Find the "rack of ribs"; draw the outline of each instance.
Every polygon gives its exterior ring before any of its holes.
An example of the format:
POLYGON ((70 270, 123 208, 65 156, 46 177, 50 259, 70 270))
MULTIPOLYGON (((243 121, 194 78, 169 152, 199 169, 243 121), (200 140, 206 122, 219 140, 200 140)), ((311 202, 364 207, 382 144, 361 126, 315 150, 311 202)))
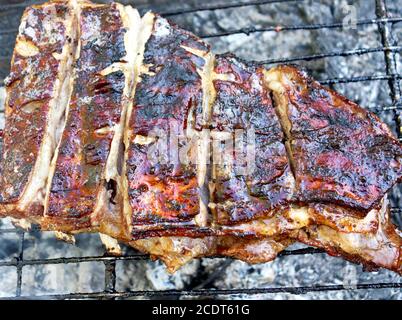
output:
POLYGON ((215 55, 207 43, 156 14, 150 12, 141 17, 134 8, 116 3, 99 4, 78 0, 64 1, 59 0, 27 8, 23 16, 6 85, 6 125, 1 143, 2 150, 0 182, 0 216, 10 216, 16 224, 27 227, 31 222, 54 232, 58 238, 73 242, 75 233, 97 232, 110 252, 120 254, 119 241, 164 261, 171 273, 192 259, 209 256, 226 256, 254 263, 270 261, 289 245, 297 241, 323 249, 329 253, 362 264, 369 269, 385 267, 401 274, 401 233, 390 220, 387 192, 402 179, 402 145, 375 115, 315 81, 297 66, 281 65, 268 70, 258 63, 245 61, 232 54, 215 55))

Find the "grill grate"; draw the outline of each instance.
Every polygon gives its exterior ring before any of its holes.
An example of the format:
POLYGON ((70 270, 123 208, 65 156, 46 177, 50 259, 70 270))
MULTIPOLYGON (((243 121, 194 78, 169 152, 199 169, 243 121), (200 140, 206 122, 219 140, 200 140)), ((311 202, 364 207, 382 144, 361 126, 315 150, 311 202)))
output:
MULTIPOLYGON (((192 290, 162 290, 132 291, 120 292, 116 291, 116 261, 135 261, 148 259, 148 255, 140 254, 135 254, 120 256, 96 256, 43 259, 24 259, 24 242, 25 232, 19 229, 9 228, 0 230, 0 234, 17 234, 19 238, 18 254, 12 260, 0 262, 0 267, 15 267, 17 271, 17 283, 15 296, 6 298, 40 298, 63 299, 91 299, 95 298, 110 299, 136 297, 164 297, 197 296, 209 297, 245 294, 249 295, 273 293, 279 293, 304 294, 309 292, 350 290, 350 288, 340 285, 256 288, 246 289, 199 289, 213 280, 228 264, 224 262, 221 267, 206 280, 192 290), (95 261, 103 262, 105 266, 104 292, 78 293, 38 296, 21 296, 21 289, 23 280, 22 273, 23 266, 36 265, 47 265, 89 262, 95 261)), ((383 68, 384 74, 379 75, 344 78, 321 79, 321 83, 329 85, 345 83, 379 81, 384 80, 388 82, 391 105, 370 107, 374 112, 381 113, 392 112, 394 121, 397 128, 401 128, 401 112, 402 106, 400 81, 402 77, 397 71, 397 63, 396 54, 402 53, 402 46, 399 46, 392 33, 392 25, 402 21, 402 17, 389 17, 385 0, 376 0, 376 19, 358 20, 356 26, 376 25, 381 39, 382 46, 373 48, 363 48, 347 51, 338 51, 308 55, 264 60, 259 62, 266 65, 299 61, 313 61, 325 58, 356 56, 383 52, 384 56, 383 68)), ((257 28, 253 27, 202 35, 203 38, 223 37, 236 34, 249 34, 259 32, 298 30, 310 30, 342 28, 344 23, 338 22, 330 23, 257 28)), ((181 10, 159 11, 162 15, 169 16, 193 13, 201 11, 234 8, 275 3, 294 2, 306 2, 303 0, 265 0, 223 4, 218 4, 187 8, 181 10)), ((395 289, 402 288, 402 282, 394 283, 376 283, 358 284, 352 288, 358 290, 395 289)), ((323 253, 321 249, 309 248, 282 251, 281 256, 315 254, 323 253)), ((0 12, 21 8, 32 4, 32 0, 20 3, 0 5, 0 12)), ((17 29, 5 29, 0 31, 0 35, 16 33, 17 29)), ((393 207, 391 213, 401 215, 402 208, 393 207)), ((0 56, 0 60, 9 60, 10 56, 0 56)), ((398 129, 398 139, 402 139, 401 130, 398 129)), ((32 232, 39 231, 35 228, 32 232)))

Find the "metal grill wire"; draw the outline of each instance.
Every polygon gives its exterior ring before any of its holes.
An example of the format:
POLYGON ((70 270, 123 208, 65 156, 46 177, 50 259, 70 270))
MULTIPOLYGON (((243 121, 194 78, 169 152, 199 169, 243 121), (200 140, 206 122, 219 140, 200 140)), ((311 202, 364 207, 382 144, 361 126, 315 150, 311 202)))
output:
MULTIPOLYGON (((136 297, 159 297, 200 296, 209 297, 242 294, 253 295, 257 294, 276 293, 304 294, 309 292, 326 291, 336 291, 349 289, 342 285, 309 286, 295 287, 275 287, 243 289, 220 289, 166 290, 160 291, 156 290, 119 292, 115 290, 116 284, 116 261, 132 261, 148 259, 148 255, 138 254, 119 256, 94 256, 46 259, 24 259, 24 242, 25 232, 19 229, 11 228, 7 229, 0 229, 0 234, 13 233, 19 235, 19 246, 17 256, 10 261, 0 262, 0 267, 7 267, 14 266, 17 270, 17 282, 15 296, 6 298, 38 298, 61 299, 86 299, 91 298, 110 299, 136 297), (39 296, 21 296, 22 278, 22 270, 24 266, 78 263, 99 261, 104 263, 105 267, 104 292, 77 293, 39 296)), ((389 17, 385 0, 376 0, 376 19, 358 20, 356 26, 371 25, 376 25, 381 38, 382 47, 357 49, 348 51, 340 51, 287 58, 272 59, 261 61, 264 65, 300 61, 312 61, 324 58, 358 56, 376 52, 383 52, 384 56, 383 71, 382 75, 326 79, 319 82, 328 85, 343 83, 362 82, 384 80, 388 82, 391 105, 375 107, 371 110, 378 113, 385 112, 392 112, 396 128, 401 128, 401 110, 402 106, 400 81, 402 77, 397 71, 396 54, 402 51, 392 33, 392 25, 402 21, 402 17, 389 17)), ((224 4, 207 5, 179 10, 160 12, 165 16, 171 16, 207 10, 214 10, 275 3, 294 2, 303 2, 304 0, 268 0, 263 1, 253 1, 224 4)), ((342 28, 344 23, 331 23, 285 26, 281 26, 280 31, 293 30, 308 30, 342 28)), ((222 37, 234 34, 277 31, 277 27, 257 28, 252 27, 212 34, 201 35, 202 38, 222 37)), ((402 282, 396 283, 379 283, 357 284, 353 289, 358 290, 370 289, 402 288, 402 282)), ((280 256, 324 253, 321 249, 309 248, 289 250, 283 251, 280 256)), ((32 0, 16 4, 0 5, 1 11, 32 5, 32 0)), ((213 281, 228 264, 224 263, 211 276, 197 287, 201 287, 213 281)), ((402 208, 395 207, 390 210, 394 214, 402 214, 402 208)), ((0 30, 0 34, 11 33, 16 33, 15 28, 14 29, 0 30)), ((401 130, 398 130, 398 139, 402 138, 401 130)), ((0 59, 10 59, 10 57, 0 57, 0 59)))

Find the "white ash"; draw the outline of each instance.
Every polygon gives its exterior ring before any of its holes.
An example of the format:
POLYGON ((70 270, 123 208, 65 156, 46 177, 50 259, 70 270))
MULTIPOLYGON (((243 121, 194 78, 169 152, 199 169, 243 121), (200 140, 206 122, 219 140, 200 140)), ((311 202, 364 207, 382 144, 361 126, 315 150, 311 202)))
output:
POLYGON ((0 267, 0 297, 7 297, 14 296, 16 292, 17 275, 16 270, 15 268, 11 267, 0 267))
POLYGON ((70 264, 61 264, 39 265, 28 266, 24 267, 22 276, 24 280, 22 284, 22 294, 30 296, 36 295, 55 294, 63 294, 85 292, 98 292, 104 290, 104 266, 102 262, 82 262, 84 263, 70 264))
MULTIPOLYGON (((363 283, 388 282, 399 282, 401 277, 392 272, 384 270, 373 273, 362 272, 362 267, 347 262, 340 258, 334 258, 324 254, 312 254, 314 255, 292 256, 284 256, 270 263, 252 266, 246 264, 238 261, 233 262, 226 271, 230 275, 235 275, 235 281, 228 277, 223 277, 217 281, 217 287, 230 289, 241 288, 266 287, 302 287, 332 285, 341 285, 353 287, 355 285, 363 283)), ((342 299, 366 299, 379 298, 377 290, 346 290, 334 293, 332 292, 323 292, 303 294, 301 298, 312 299, 330 299, 336 297, 342 299)), ((301 297, 293 294, 269 294, 256 296, 253 298, 260 299, 279 297, 282 299, 293 299, 301 297)), ((401 298, 401 291, 389 289, 386 298, 392 299, 401 298)))
POLYGON ((139 261, 135 263, 129 262, 118 262, 117 267, 118 284, 117 289, 122 291, 131 290, 164 290, 175 289, 182 290, 186 288, 186 286, 192 279, 197 272, 200 263, 199 259, 191 262, 172 275, 167 272, 164 264, 159 261, 152 262, 146 261, 139 261), (129 277, 130 274, 142 275, 139 277, 129 277))

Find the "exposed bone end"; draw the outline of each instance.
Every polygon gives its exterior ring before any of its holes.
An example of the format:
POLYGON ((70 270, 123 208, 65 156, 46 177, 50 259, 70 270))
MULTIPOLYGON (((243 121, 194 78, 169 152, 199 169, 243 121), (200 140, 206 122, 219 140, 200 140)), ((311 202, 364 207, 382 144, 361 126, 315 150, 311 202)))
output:
POLYGON ((286 82, 287 84, 286 75, 278 68, 274 68, 264 72, 264 77, 265 83, 270 90, 272 91, 275 102, 275 108, 277 112, 278 116, 287 138, 290 140, 291 138, 291 124, 288 115, 288 106, 289 102, 286 93, 286 82))
MULTIPOLYGON (((50 100, 46 126, 44 136, 31 178, 19 203, 19 210, 23 212, 28 212, 28 209, 31 204, 37 204, 44 205, 46 210, 47 203, 46 199, 50 188, 54 171, 54 163, 58 145, 65 125, 65 117, 68 111, 68 106, 72 92, 73 86, 73 81, 72 70, 77 47, 78 31, 77 14, 75 10, 76 1, 69 2, 70 10, 63 23, 65 27, 65 37, 71 39, 71 41, 65 41, 62 51, 55 56, 59 61, 58 75, 54 85, 54 97, 50 100)), ((25 107, 24 111, 29 113, 34 111, 39 107, 36 103, 32 103, 25 107)), ((48 23, 56 25, 58 18, 56 14, 48 23)), ((16 51, 20 50, 16 47, 16 51)))
POLYGON ((306 83, 307 76, 304 72, 293 66, 287 65, 281 65, 264 72, 264 80, 265 84, 272 92, 275 103, 275 108, 284 131, 288 140, 292 141, 292 125, 289 116, 289 109, 290 103, 289 98, 295 90, 298 91, 303 91, 307 89, 307 81, 306 83))
POLYGON ((103 76, 106 76, 115 72, 122 71, 124 71, 126 68, 126 62, 116 62, 106 68, 100 71, 99 74, 103 76))
POLYGON ((198 215, 195 217, 195 221, 198 226, 202 227, 206 227, 208 224, 208 215, 209 217, 208 211, 208 207, 203 201, 202 197, 200 197, 199 202, 200 207, 200 211, 198 215))
POLYGON ((101 233, 99 233, 100 238, 108 254, 113 255, 121 255, 122 253, 121 247, 116 239, 109 236, 105 234, 101 233))
POLYGON ((194 48, 183 45, 181 45, 181 47, 192 54, 202 58, 204 58, 208 53, 207 51, 201 50, 194 48))
POLYGON ((212 110, 212 106, 216 98, 216 92, 213 81, 214 79, 214 75, 215 57, 212 53, 208 53, 205 57, 205 65, 202 71, 197 70, 201 76, 202 84, 203 99, 202 104, 202 117, 203 125, 206 126, 210 123, 212 110))
POLYGON ((65 233, 60 231, 55 231, 54 233, 57 239, 71 244, 75 244, 75 239, 74 235, 65 233))
POLYGON ((200 50, 183 45, 181 45, 182 48, 192 54, 203 59, 205 63, 202 69, 196 69, 201 78, 202 86, 203 97, 202 102, 202 125, 207 126, 210 121, 212 105, 215 99, 216 95, 215 88, 213 82, 215 74, 214 72, 215 58, 214 54, 209 51, 200 50))
POLYGON ((30 41, 20 39, 18 40, 17 40, 15 48, 16 53, 24 57, 31 57, 36 56, 39 52, 39 48, 34 44, 30 41))
POLYGON ((148 145, 156 141, 156 137, 148 136, 136 135, 133 141, 134 144, 144 145, 148 145))
MULTIPOLYGON (((134 97, 137 83, 140 81, 141 67, 143 64, 145 47, 148 40, 151 36, 154 27, 155 15, 148 11, 140 20, 140 26, 135 48, 133 69, 134 75, 132 89, 129 95, 130 99, 134 97)), ((132 230, 131 224, 132 212, 131 206, 128 197, 128 182, 126 176, 126 162, 128 158, 128 152, 133 134, 132 130, 130 128, 130 121, 134 104, 130 103, 127 108, 125 127, 123 134, 124 155, 122 173, 121 185, 123 196, 123 212, 125 223, 127 227, 126 231, 130 234, 132 230)))
POLYGON ((289 211, 289 218, 291 219, 300 226, 306 226, 310 224, 310 216, 308 211, 308 207, 299 207, 293 206, 289 211))
POLYGON ((277 67, 264 72, 264 78, 265 84, 271 91, 273 96, 275 109, 284 133, 287 140, 285 144, 286 149, 291 167, 293 172, 295 172, 295 162, 293 157, 292 146, 292 126, 291 122, 289 118, 289 99, 287 93, 287 86, 291 80, 286 77, 286 73, 282 71, 281 67, 277 67))

